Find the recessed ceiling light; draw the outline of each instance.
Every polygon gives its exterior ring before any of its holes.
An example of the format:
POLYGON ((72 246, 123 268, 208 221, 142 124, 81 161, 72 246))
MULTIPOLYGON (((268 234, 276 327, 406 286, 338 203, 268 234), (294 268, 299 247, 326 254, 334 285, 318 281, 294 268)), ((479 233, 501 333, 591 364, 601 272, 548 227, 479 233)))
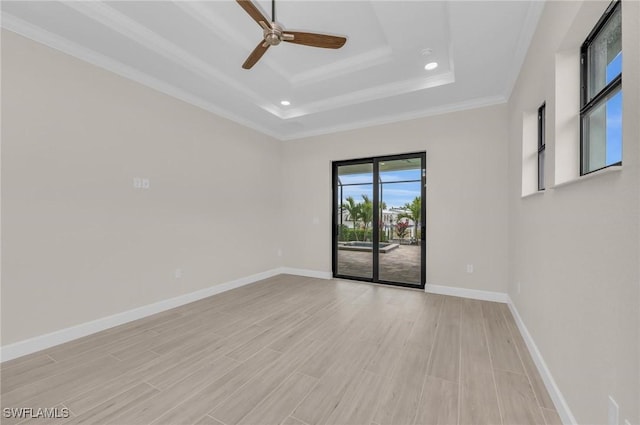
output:
POLYGON ((289 106, 291 104, 290 101, 286 100, 283 100, 280 102, 282 106, 289 106))
POLYGON ((429 70, 428 71, 436 69, 438 67, 438 63, 436 62, 431 62, 425 65, 425 70, 429 70))

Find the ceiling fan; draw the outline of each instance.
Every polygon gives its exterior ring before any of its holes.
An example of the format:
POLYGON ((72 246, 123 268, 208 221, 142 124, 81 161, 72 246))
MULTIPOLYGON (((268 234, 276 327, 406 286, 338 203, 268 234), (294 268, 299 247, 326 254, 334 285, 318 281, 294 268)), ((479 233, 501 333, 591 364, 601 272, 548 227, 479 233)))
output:
POLYGON ((272 0, 272 18, 270 22, 250 0, 236 0, 239 4, 263 29, 263 39, 249 56, 242 66, 245 69, 251 69, 264 54, 270 46, 275 46, 279 44, 283 41, 291 43, 323 48, 337 49, 343 46, 346 41, 345 37, 304 32, 290 31, 285 31, 283 27, 275 22, 275 0, 272 0))

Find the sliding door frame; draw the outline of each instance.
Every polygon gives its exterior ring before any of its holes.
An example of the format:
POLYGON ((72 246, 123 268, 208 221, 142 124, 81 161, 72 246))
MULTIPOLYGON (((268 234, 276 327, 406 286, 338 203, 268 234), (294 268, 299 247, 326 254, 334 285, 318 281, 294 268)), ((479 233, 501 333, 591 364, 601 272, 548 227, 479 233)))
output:
POLYGON ((334 278, 339 278, 406 287, 424 289, 426 280, 426 152, 416 152, 412 153, 362 158, 332 162, 332 273, 334 278), (421 162, 421 211, 420 226, 421 230, 420 241, 421 268, 419 284, 383 280, 379 279, 379 271, 380 207, 380 197, 379 166, 380 162, 407 159, 420 158, 421 162), (343 166, 372 163, 373 204, 372 245, 372 278, 339 274, 338 266, 338 239, 340 224, 337 220, 339 212, 339 204, 338 173, 339 167, 343 166))

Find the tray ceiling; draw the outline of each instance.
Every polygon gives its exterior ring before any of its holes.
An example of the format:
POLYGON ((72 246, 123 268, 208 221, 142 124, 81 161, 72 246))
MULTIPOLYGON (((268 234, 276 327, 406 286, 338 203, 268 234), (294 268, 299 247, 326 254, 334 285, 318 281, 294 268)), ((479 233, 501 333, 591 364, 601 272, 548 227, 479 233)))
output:
MULTIPOLYGON (((341 50, 322 49, 285 43, 271 48, 252 70, 242 70, 241 65, 262 37, 262 30, 235 1, 114 1, 108 2, 2 1, 2 27, 8 29, 185 101, 283 140, 505 102, 515 81, 543 6, 541 1, 328 1, 276 1, 276 18, 286 29, 317 32, 346 36, 349 40, 341 50), (423 67, 431 61, 439 64, 435 70, 428 71, 423 67)), ((271 16, 271 2, 255 1, 267 17, 271 16)))

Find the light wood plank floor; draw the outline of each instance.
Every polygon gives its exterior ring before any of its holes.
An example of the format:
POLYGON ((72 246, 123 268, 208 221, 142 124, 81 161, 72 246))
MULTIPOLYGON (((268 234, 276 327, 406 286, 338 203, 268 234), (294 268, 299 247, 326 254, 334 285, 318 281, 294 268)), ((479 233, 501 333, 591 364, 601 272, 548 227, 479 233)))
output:
POLYGON ((210 424, 279 424, 302 425, 331 424, 377 425, 444 424, 560 424, 560 420, 506 305, 430 294, 419 291, 334 280, 329 281, 282 275, 1 364, 0 374, 2 408, 48 408, 69 409, 69 419, 2 418, 2 424, 210 424))

